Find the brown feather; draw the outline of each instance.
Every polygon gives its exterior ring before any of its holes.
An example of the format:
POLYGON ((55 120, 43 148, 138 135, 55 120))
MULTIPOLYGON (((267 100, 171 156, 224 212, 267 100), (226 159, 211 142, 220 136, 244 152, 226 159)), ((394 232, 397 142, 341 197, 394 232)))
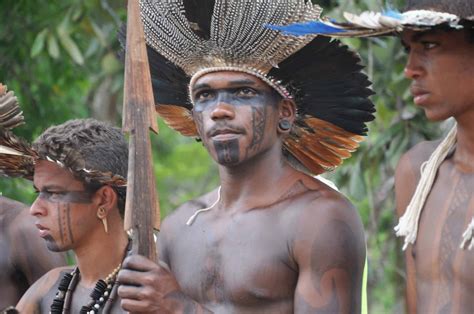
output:
POLYGON ((180 106, 170 105, 164 105, 160 104, 160 105, 155 106, 157 112, 164 120, 166 124, 183 135, 190 137, 197 137, 198 135, 197 129, 190 110, 186 108, 180 106))
POLYGON ((305 167, 313 174, 319 174, 333 169, 342 164, 343 160, 350 157, 352 152, 356 150, 363 137, 346 131, 341 128, 323 120, 312 117, 306 117, 302 126, 298 125, 293 126, 292 136, 287 137, 284 141, 284 147, 305 167))
POLYGON ((28 179, 32 179, 34 171, 34 165, 37 158, 36 152, 31 148, 29 144, 9 131, 4 129, 0 129, 0 176, 19 177, 24 177, 28 179), (15 152, 14 154, 5 152, 12 150, 15 152), (7 148, 2 150, 2 147, 7 148))
POLYGON ((20 125, 24 123, 24 119, 23 114, 20 107, 19 107, 17 99, 12 91, 8 92, 7 88, 8 87, 0 83, 0 128, 11 129, 20 125))

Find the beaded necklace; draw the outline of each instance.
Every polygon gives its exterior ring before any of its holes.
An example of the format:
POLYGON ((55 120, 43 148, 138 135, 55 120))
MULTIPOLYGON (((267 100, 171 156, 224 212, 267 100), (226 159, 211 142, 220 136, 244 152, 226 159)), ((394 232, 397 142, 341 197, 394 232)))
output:
MULTIPOLYGON (((99 313, 102 307, 104 307, 102 312, 109 308, 114 299, 116 291, 115 286, 117 274, 121 267, 121 263, 104 279, 106 280, 99 279, 90 295, 91 301, 82 307, 80 311, 81 314, 94 314, 99 313)), ((61 280, 56 295, 50 308, 50 314, 69 314, 70 309, 72 294, 78 283, 80 272, 77 267, 70 273, 66 273, 61 280)))

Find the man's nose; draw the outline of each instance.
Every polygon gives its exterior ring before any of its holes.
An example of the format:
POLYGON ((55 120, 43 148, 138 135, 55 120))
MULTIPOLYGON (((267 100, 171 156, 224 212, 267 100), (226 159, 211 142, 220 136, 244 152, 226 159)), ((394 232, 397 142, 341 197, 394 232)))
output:
POLYGON ((44 205, 44 201, 38 196, 31 206, 29 211, 31 216, 44 216, 47 214, 47 210, 44 205))
POLYGON ((213 120, 228 119, 230 120, 235 118, 235 107, 226 102, 222 101, 219 101, 217 105, 212 109, 211 115, 211 119, 213 120))
POLYGON ((415 54, 417 53, 410 52, 408 56, 408 59, 404 69, 404 74, 406 78, 411 79, 416 79, 420 77, 423 73, 423 68, 420 62, 419 57, 415 54))

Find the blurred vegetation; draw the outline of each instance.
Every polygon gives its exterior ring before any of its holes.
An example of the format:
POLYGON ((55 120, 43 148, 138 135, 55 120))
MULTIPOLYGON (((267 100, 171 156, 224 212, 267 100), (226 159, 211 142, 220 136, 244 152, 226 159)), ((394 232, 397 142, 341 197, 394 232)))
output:
MULTIPOLYGON (((14 131, 31 141, 48 127, 75 118, 93 117, 120 125, 123 81, 123 68, 116 54, 120 48, 115 34, 125 19, 125 1, 109 0, 86 0, 52 1, 45 5, 25 0, 3 0, 0 15, 0 81, 16 92, 28 123, 14 131)), ((419 141, 439 136, 443 128, 426 120, 423 113, 412 105, 408 89, 409 82, 403 78, 404 52, 396 38, 379 38, 366 40, 353 39, 344 41, 359 52, 377 93, 373 98, 377 109, 376 120, 370 124, 369 135, 359 150, 336 171, 327 174, 353 202, 359 210, 366 228, 369 266, 369 307, 371 313, 404 313, 403 294, 404 273, 399 244, 394 237, 393 227, 396 223, 394 197, 394 169, 402 153, 419 141)), ((168 128, 160 121, 160 135, 152 137, 160 203, 163 217, 183 202, 210 190, 218 185, 217 171, 201 144, 181 136, 168 128)), ((387 3, 381 0, 312 0, 324 6, 326 15, 340 19, 343 11, 358 12, 369 9, 378 10, 385 8, 387 3)), ((0 192, 4 195, 30 204, 34 199, 30 181, 1 179, 0 192)), ((401 0, 393 0, 390 5, 396 8, 403 8, 401 0)))

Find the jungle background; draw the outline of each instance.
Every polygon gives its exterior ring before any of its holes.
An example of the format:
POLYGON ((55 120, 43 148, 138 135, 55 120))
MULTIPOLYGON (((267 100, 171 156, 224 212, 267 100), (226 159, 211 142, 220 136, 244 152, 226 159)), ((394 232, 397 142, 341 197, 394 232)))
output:
MULTIPOLYGON (((116 39, 117 30, 126 19, 126 5, 124 0, 78 0, 41 2, 25 0, 0 0, 0 81, 15 92, 23 109, 27 124, 15 129, 15 133, 29 140, 35 139, 47 127, 75 118, 93 117, 121 125, 123 78, 123 67, 117 55, 120 47, 116 39)), ((369 268, 368 295, 370 313, 404 313, 404 273, 400 243, 394 236, 393 227, 396 223, 394 196, 394 171, 401 154, 420 141, 439 137, 446 129, 443 124, 427 123, 422 111, 414 107, 408 89, 409 82, 403 77, 403 66, 406 56, 398 40, 394 38, 380 38, 365 40, 353 39, 344 41, 359 52, 377 94, 372 97, 377 109, 376 120, 369 124, 369 135, 359 150, 336 171, 326 174, 353 202, 360 212, 366 229, 369 268)), ((160 133, 156 136, 152 135, 155 174, 159 194, 162 217, 187 200, 211 190, 218 185, 217 169, 200 143, 181 136, 159 121, 160 133)), ((370 9, 378 11, 387 7, 403 8, 403 0, 394 0, 389 3, 382 0, 312 0, 325 8, 323 14, 340 19, 343 11, 358 12, 370 9)), ((20 179, 15 180, 0 178, 0 192, 5 196, 30 204, 35 198, 30 182, 20 179)))

